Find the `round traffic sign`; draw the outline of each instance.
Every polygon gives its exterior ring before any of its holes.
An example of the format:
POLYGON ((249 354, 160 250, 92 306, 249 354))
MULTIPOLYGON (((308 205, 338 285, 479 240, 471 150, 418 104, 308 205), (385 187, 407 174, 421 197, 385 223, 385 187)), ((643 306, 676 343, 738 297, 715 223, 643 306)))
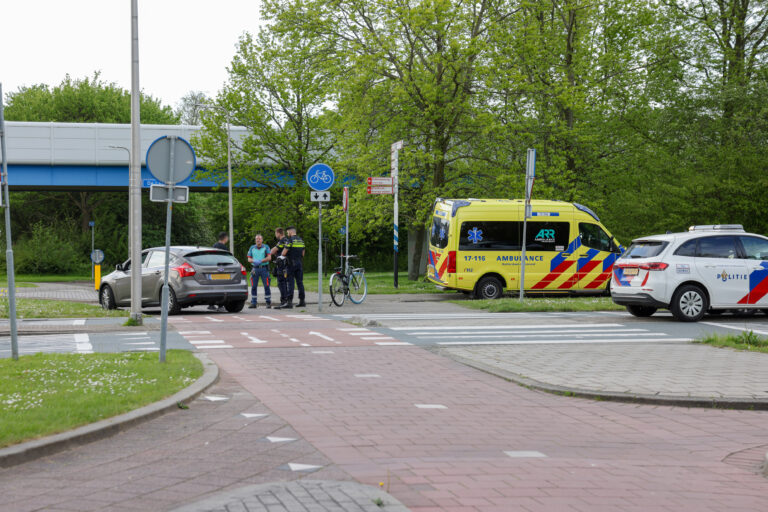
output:
POLYGON ((94 249, 96 250, 93 250, 90 256, 91 259, 94 264, 99 264, 103 262, 104 258, 104 253, 103 251, 99 249, 94 249))
POLYGON ((327 164, 317 163, 310 167, 306 174, 306 181, 313 190, 320 191, 326 191, 333 185, 335 178, 334 172, 332 170, 327 164))
POLYGON ((158 180, 167 184, 177 184, 188 178, 196 167, 195 153, 191 145, 185 139, 178 137, 162 136, 154 141, 150 146, 147 152, 146 159, 147 166, 153 176, 158 180), (171 148, 173 148, 173 163, 171 166, 171 148))

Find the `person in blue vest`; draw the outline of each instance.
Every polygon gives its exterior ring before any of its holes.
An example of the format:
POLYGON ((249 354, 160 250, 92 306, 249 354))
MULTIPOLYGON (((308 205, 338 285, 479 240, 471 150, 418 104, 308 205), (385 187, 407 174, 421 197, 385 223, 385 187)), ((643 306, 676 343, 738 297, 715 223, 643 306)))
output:
POLYGON ((282 255, 287 257, 288 261, 287 284, 287 291, 286 302, 280 306, 281 309, 293 307, 292 302, 293 300, 294 286, 298 289, 298 296, 299 302, 297 307, 306 307, 305 292, 303 282, 303 259, 305 252, 305 245, 303 239, 297 235, 295 226, 287 228, 288 241, 283 250, 282 255))
POLYGON ((266 308, 271 308, 271 297, 269 267, 269 262, 271 259, 271 254, 269 246, 263 243, 263 238, 261 234, 255 234, 255 244, 250 247, 247 254, 248 261, 252 264, 251 277, 252 282, 251 293, 251 303, 248 308, 254 309, 258 307, 257 297, 259 280, 263 282, 266 308))

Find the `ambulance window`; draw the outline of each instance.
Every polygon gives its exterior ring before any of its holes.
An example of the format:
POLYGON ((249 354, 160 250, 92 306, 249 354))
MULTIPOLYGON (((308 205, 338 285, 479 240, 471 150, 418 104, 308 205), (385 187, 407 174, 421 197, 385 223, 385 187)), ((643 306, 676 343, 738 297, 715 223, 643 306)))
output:
POLYGON ((579 229, 581 238, 581 242, 584 246, 602 251, 610 252, 615 249, 610 236, 598 225, 589 223, 579 223, 579 229))
POLYGON ((568 247, 569 241, 570 223, 566 222, 529 222, 527 226, 526 241, 526 250, 535 251, 551 251, 562 252, 568 247))
POLYGON ((733 259, 737 257, 736 238, 731 236, 718 236, 716 237, 705 237, 699 239, 699 243, 697 256, 705 258, 714 258, 733 259))
POLYGON ((768 240, 760 238, 743 236, 740 240, 744 249, 746 258, 749 259, 768 261, 768 240))
POLYGON ((448 236, 450 224, 447 219, 435 216, 433 217, 433 221, 430 232, 430 244, 435 247, 442 249, 446 247, 448 243, 448 236))
POLYGON ((460 232, 459 245, 459 250, 521 250, 521 237, 522 223, 514 221, 501 221, 497 222, 485 221, 470 221, 462 223, 460 232))

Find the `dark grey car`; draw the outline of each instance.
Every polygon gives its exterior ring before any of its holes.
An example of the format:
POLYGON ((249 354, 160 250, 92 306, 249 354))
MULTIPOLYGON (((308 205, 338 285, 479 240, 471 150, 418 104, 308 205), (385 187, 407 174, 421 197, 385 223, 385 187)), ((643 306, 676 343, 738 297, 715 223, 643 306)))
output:
MULTIPOLYGON (((184 307, 199 305, 224 305, 228 312, 241 311, 248 297, 248 289, 245 269, 233 255, 227 251, 206 247, 174 246, 170 248, 169 280, 169 314, 177 314, 184 307)), ((142 306, 156 306, 160 305, 165 259, 165 247, 145 249, 142 253, 142 306)), ((102 278, 99 295, 101 305, 106 309, 114 309, 120 306, 129 306, 131 299, 130 285, 132 268, 131 261, 116 265, 116 270, 102 278)))

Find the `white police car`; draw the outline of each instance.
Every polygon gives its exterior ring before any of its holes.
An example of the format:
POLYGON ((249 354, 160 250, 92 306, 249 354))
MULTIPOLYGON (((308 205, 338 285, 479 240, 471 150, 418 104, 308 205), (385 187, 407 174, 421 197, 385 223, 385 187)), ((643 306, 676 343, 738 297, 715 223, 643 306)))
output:
POLYGON ((717 313, 730 309, 762 309, 768 314, 768 237, 746 233, 741 225, 691 226, 688 232, 649 236, 634 240, 629 248, 614 265, 611 286, 611 293, 614 303, 625 305, 632 316, 649 317, 660 308, 668 308, 676 319, 683 321, 697 321, 707 312, 717 313))

